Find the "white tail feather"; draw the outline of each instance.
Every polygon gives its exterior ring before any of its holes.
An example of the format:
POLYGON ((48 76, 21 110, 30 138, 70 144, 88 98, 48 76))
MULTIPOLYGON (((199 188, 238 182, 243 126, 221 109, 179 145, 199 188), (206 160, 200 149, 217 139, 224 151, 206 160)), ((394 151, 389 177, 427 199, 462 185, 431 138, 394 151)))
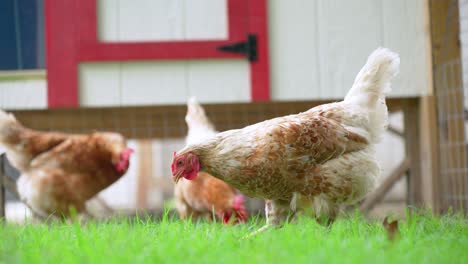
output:
POLYGON ((375 142, 379 140, 388 123, 388 112, 385 100, 385 96, 391 89, 391 80, 398 74, 400 61, 399 55, 385 48, 378 48, 369 56, 366 63, 356 77, 353 85, 345 97, 344 101, 359 105, 367 110, 369 114, 369 132, 371 136, 371 140, 375 142))
POLYGON ((214 127, 214 126, 207 117, 203 108, 198 102, 195 97, 190 97, 187 103, 187 113, 185 118, 188 128, 188 132, 186 140, 186 143, 190 145, 191 144, 199 143, 215 135, 217 132, 214 127))

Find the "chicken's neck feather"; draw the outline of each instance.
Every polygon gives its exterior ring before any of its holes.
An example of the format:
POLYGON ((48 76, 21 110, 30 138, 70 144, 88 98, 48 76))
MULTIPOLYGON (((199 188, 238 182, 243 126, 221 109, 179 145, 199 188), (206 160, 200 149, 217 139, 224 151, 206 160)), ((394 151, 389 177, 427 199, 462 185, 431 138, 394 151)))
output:
POLYGON ((246 158, 252 151, 254 144, 250 139, 249 135, 244 135, 241 130, 234 130, 221 133, 218 134, 218 135, 202 143, 189 146, 186 151, 191 151, 199 157, 201 164, 201 169, 222 180, 229 182, 235 181, 235 177, 240 174, 246 158))

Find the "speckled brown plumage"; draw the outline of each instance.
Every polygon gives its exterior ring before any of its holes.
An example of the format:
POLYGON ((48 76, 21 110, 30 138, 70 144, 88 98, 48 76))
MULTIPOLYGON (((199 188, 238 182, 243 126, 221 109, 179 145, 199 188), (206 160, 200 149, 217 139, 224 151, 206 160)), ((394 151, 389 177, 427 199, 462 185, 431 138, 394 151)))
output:
POLYGON ((25 128, 10 115, 0 111, 0 143, 7 148, 7 156, 11 163, 20 170, 21 176, 17 183, 18 191, 22 199, 36 214, 45 217, 51 214, 61 215, 68 215, 72 206, 77 212, 82 212, 85 208, 85 202, 120 178, 124 172, 117 170, 116 166, 122 158, 122 154, 126 149, 126 141, 120 134, 110 133, 96 133, 85 135, 72 135, 61 133, 36 131, 25 128))
MULTIPOLYGON (((267 121, 236 131, 236 134, 245 136, 242 142, 236 140, 232 133, 221 133, 199 149, 195 148, 192 151, 200 157, 203 169, 226 181, 248 195, 271 199, 290 200, 294 191, 306 195, 328 194, 337 189, 346 189, 346 182, 343 187, 322 176, 326 173, 334 174, 334 171, 325 171, 323 164, 338 157, 346 157, 346 154, 365 149, 368 145, 367 140, 363 137, 347 130, 336 121, 322 116, 317 111, 312 110, 296 115, 279 118, 267 121), (227 152, 211 151, 209 146, 219 147, 219 144, 241 144, 243 148, 227 152), (230 166, 229 162, 223 162, 224 158, 232 161, 237 159, 238 165, 230 166)), ((329 109, 329 111, 340 111, 341 107, 336 105, 336 109, 329 109)))
POLYGON ((182 176, 187 178, 194 169, 201 166, 201 170, 225 181, 249 196, 260 197, 267 199, 266 213, 267 217, 267 225, 278 225, 286 219, 288 213, 309 207, 318 208, 331 217, 336 217, 339 205, 353 203, 363 198, 373 187, 380 172, 374 153, 373 147, 385 129, 388 115, 385 99, 385 94, 389 88, 391 79, 398 73, 399 61, 398 55, 386 49, 381 48, 373 52, 369 57, 367 62, 358 74, 352 87, 343 101, 316 107, 299 114, 276 118, 239 129, 222 132, 201 143, 188 145, 175 156, 173 173, 176 180, 182 176))

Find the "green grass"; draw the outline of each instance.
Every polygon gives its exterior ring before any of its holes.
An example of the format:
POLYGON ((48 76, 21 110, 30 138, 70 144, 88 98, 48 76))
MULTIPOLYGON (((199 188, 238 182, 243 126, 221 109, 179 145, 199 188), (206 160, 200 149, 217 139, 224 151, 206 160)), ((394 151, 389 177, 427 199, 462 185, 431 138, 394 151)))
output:
POLYGON ((318 224, 312 220, 304 218, 278 229, 272 230, 248 240, 239 239, 262 225, 262 220, 254 219, 247 225, 225 226, 218 224, 183 222, 166 216, 161 221, 143 220, 114 220, 97 223, 77 224, 5 225, 0 227, 0 263, 198 263, 398 263, 468 263, 468 223, 466 217, 459 215, 445 216, 437 218, 427 214, 423 216, 412 216, 400 223, 401 236, 394 242, 389 241, 380 222, 368 221, 357 215, 346 217, 339 220, 329 229, 318 224))

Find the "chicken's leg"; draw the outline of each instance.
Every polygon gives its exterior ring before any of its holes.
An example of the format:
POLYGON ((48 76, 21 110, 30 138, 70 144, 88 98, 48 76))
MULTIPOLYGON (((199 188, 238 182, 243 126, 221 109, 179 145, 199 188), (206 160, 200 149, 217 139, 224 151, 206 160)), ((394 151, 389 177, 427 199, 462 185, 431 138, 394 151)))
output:
POLYGON ((322 225, 329 227, 333 224, 339 213, 339 206, 335 203, 325 199, 317 198, 315 200, 316 213, 315 217, 318 222, 322 225))
POLYGON ((281 227, 283 223, 287 220, 290 213, 291 213, 290 206, 290 202, 286 200, 266 200, 265 205, 266 225, 244 237, 245 238, 250 238, 254 236, 264 232, 271 228, 281 227))

